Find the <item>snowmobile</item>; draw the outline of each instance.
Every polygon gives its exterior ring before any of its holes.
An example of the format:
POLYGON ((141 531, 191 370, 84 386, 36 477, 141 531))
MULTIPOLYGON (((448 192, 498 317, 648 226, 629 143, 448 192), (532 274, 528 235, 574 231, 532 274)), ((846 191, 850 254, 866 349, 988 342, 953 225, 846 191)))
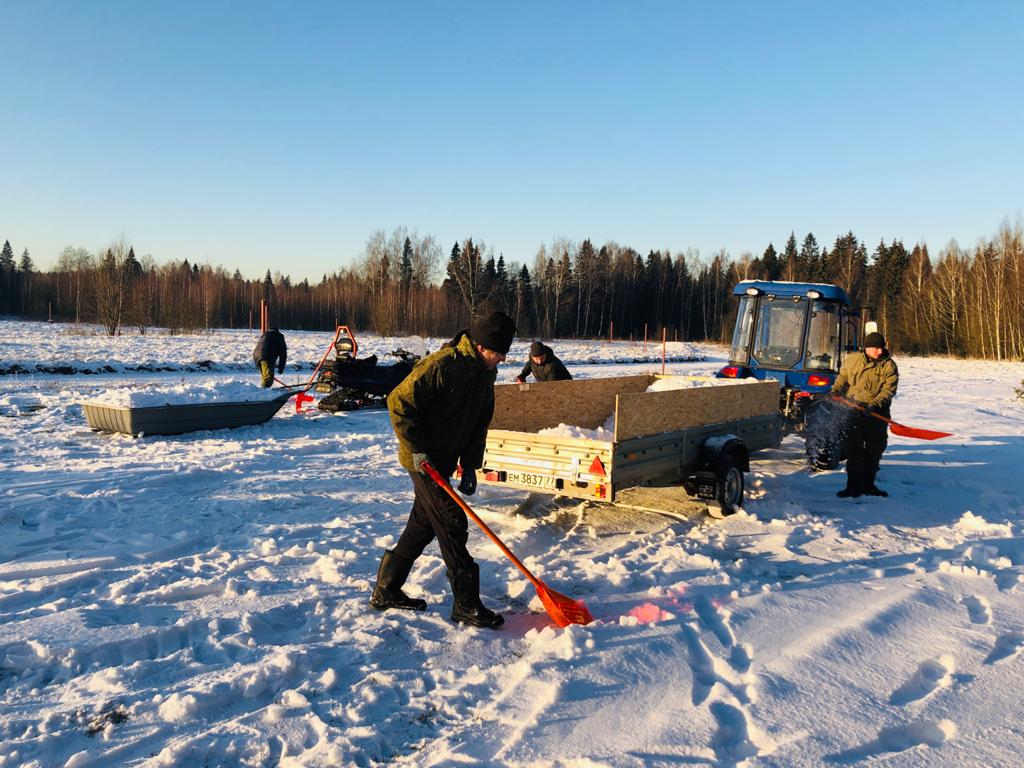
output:
POLYGON ((395 358, 394 362, 380 363, 376 354, 362 359, 357 357, 358 345, 348 326, 338 326, 335 338, 314 373, 314 391, 327 394, 317 404, 319 410, 332 413, 342 411, 386 407, 386 396, 409 374, 421 356, 401 348, 389 353, 389 357, 395 358), (334 360, 326 361, 333 350, 334 360))

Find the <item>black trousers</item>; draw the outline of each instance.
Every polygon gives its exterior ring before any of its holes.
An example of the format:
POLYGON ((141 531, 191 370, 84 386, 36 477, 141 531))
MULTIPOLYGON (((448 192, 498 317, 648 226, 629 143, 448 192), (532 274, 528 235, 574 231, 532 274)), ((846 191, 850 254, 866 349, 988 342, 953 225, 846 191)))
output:
POLYGON ((416 559, 436 536, 445 565, 451 570, 469 569, 475 562, 467 549, 468 533, 468 520, 465 514, 458 506, 432 479, 420 473, 410 472, 416 496, 405 528, 393 551, 398 555, 411 561, 416 559))
POLYGON ((887 445, 887 423, 868 414, 857 411, 850 419, 847 425, 843 445, 847 459, 846 470, 850 481, 857 481, 867 488, 873 484, 878 471, 881 457, 887 445))

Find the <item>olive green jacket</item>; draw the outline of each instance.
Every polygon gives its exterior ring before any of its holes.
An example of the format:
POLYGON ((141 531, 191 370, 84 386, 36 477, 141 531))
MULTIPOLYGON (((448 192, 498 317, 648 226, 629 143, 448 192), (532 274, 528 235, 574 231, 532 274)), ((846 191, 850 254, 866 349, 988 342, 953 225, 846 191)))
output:
POLYGON ((459 462, 464 469, 479 469, 482 465, 487 429, 493 415, 496 371, 487 369, 468 334, 464 330, 444 347, 420 361, 413 370, 388 396, 387 403, 393 427, 399 443, 398 458, 403 467, 410 471, 418 471, 412 461, 412 453, 426 453, 442 476, 450 476, 459 462))
POLYGON ((871 361, 864 352, 857 352, 847 356, 830 392, 875 408, 885 415, 889 415, 891 402, 897 391, 899 376, 899 372, 896 364, 886 350, 878 361, 871 361))

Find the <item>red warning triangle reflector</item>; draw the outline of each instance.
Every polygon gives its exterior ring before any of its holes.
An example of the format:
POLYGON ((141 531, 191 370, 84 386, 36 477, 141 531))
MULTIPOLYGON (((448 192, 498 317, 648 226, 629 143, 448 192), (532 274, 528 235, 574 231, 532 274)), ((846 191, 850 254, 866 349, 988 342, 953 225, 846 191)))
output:
POLYGON ((589 468, 589 473, 594 475, 605 476, 606 472, 603 464, 599 456, 595 456, 595 457, 589 468))

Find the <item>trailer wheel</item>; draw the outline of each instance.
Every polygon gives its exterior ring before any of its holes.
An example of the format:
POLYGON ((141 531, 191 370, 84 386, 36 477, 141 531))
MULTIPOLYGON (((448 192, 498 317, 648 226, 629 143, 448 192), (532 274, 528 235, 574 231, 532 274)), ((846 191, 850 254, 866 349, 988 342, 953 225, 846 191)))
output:
POLYGON ((732 514, 742 507, 744 495, 744 472, 731 455, 723 458, 717 469, 718 481, 718 489, 717 500, 723 514, 732 514))

